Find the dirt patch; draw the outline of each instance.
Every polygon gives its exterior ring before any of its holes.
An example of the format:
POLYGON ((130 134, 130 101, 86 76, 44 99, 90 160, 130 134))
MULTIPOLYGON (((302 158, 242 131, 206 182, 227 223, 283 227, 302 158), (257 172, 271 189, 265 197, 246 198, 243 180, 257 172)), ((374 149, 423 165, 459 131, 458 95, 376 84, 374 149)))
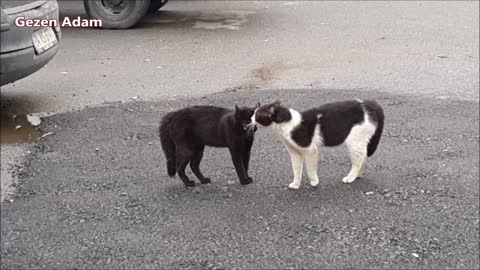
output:
POLYGON ((265 62, 260 65, 252 70, 249 75, 247 80, 235 89, 252 89, 259 88, 264 86, 283 75, 287 71, 297 69, 307 71, 321 67, 323 65, 319 62, 316 62, 312 60, 299 60, 295 61, 281 60, 274 60, 276 61, 265 62))
POLYGON ((31 125, 27 119, 27 115, 15 115, 1 112, 0 117, 0 143, 3 144, 26 143, 32 142, 43 134, 38 128, 31 125))
POLYGON ((234 30, 240 30, 241 26, 248 22, 248 16, 256 13, 252 11, 238 10, 233 10, 231 11, 226 11, 210 14, 203 14, 197 18, 194 24, 193 28, 197 28, 211 30, 221 29, 234 30))

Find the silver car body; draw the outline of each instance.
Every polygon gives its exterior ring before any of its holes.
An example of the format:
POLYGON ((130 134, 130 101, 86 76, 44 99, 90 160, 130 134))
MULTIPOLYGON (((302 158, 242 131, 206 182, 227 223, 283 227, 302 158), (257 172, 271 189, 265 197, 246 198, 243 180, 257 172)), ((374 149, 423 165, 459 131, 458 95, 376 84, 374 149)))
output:
MULTIPOLYGON (((0 77, 1 85, 8 84, 25 77, 37 71, 48 63, 56 54, 58 50, 58 43, 45 51, 38 53, 35 50, 32 38, 33 33, 43 28, 42 26, 22 27, 16 26, 15 19, 18 17, 23 17, 34 20, 38 19, 59 20, 59 10, 57 1, 46 0, 40 1, 16 0, 12 1, 6 0, 2 0, 0 8, 1 16, 0 63, 1 67, 0 72, 0 77)), ((60 26, 52 27, 59 42, 61 35, 60 26)))

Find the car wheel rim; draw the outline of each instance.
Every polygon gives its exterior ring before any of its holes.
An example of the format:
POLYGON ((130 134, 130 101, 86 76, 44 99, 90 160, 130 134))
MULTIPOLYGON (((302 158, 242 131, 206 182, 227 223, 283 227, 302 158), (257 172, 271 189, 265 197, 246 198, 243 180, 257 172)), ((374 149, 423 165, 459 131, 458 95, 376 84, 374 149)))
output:
POLYGON ((124 12, 130 8, 133 3, 134 5, 134 1, 122 0, 102 0, 101 3, 105 10, 109 13, 114 15, 118 15, 124 12))

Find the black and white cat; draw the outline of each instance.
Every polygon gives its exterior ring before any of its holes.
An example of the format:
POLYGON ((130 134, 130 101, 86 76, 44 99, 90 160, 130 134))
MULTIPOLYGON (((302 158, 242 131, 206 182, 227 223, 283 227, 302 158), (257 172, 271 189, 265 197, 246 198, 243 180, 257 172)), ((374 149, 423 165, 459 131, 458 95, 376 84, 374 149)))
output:
POLYGON ((259 107, 252 117, 252 124, 266 127, 270 126, 280 135, 290 154, 294 177, 293 182, 289 184, 289 188, 296 189, 300 187, 304 161, 306 165, 307 173, 311 186, 316 186, 320 183, 317 174, 317 165, 320 146, 337 146, 345 143, 348 150, 352 165, 350 172, 342 181, 346 183, 351 183, 358 177, 363 175, 367 158, 375 152, 382 134, 384 122, 384 115, 383 110, 377 102, 370 100, 352 100, 325 104, 319 107, 300 112, 281 106, 279 101, 259 107))
POLYGON ((248 175, 251 148, 253 143, 254 137, 255 127, 251 125, 251 119, 255 108, 243 107, 237 107, 233 110, 220 107, 210 106, 192 106, 172 112, 166 114, 162 119, 159 130, 161 143, 167 162, 167 169, 169 176, 173 177, 176 173, 187 187, 193 187, 194 183, 185 175, 185 168, 189 164, 192 171, 202 184, 210 183, 210 179, 203 176, 200 170, 199 166, 203 156, 205 146, 222 147, 227 147, 230 151, 233 163, 241 184, 246 185, 252 183, 252 179, 248 175))

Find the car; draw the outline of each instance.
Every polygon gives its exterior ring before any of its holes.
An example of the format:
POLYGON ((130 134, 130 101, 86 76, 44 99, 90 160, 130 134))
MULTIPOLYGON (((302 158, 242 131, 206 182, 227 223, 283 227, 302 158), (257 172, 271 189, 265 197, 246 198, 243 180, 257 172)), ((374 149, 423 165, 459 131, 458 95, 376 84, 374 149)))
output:
POLYGON ((45 0, 41 1, 35 0, 2 0, 0 3, 1 23, 0 34, 0 62, 1 66, 0 71, 0 80, 2 85, 14 82, 27 76, 37 71, 47 64, 57 53, 61 36, 60 24, 58 23, 54 26, 46 26, 40 23, 34 23, 26 24, 19 18, 27 19, 31 22, 54 21, 58 22, 59 14, 59 10, 57 1, 45 0))
POLYGON ((102 22, 102 28, 113 29, 126 29, 132 27, 144 17, 148 13, 152 13, 158 10, 166 4, 169 0, 84 0, 84 6, 87 13, 91 18, 103 21, 102 22))

